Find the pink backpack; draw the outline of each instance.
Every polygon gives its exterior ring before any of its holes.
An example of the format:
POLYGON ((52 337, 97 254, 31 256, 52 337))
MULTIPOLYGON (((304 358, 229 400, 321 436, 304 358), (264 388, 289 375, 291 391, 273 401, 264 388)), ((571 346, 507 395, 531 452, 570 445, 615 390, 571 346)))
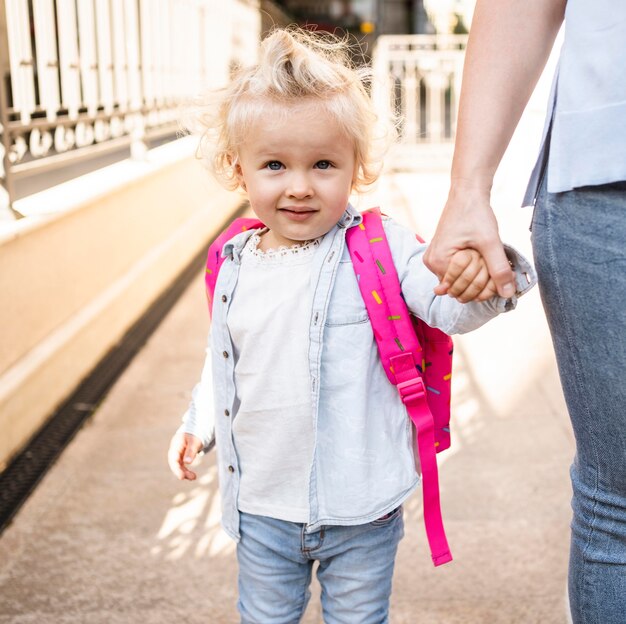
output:
MULTIPOLYGON (((452 560, 446 537, 441 514, 436 454, 450 447, 450 421, 451 374, 453 345, 450 337, 438 329, 432 328, 409 313, 403 297, 378 208, 363 212, 363 223, 347 230, 346 241, 357 279, 370 319, 382 364, 389 380, 397 389, 417 432, 417 447, 422 473, 424 520, 432 558, 436 567, 452 560)), ((210 312, 219 269, 223 261, 222 248, 226 242, 242 231, 264 227, 257 219, 237 219, 218 236, 209 249, 206 268, 206 289, 210 312)))

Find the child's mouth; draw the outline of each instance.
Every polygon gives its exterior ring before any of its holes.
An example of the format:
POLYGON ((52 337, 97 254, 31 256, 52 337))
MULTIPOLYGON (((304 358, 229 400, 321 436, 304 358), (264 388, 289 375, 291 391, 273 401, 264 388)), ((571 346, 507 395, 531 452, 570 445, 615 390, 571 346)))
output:
POLYGON ((301 210, 295 210, 284 208, 280 210, 290 219, 296 221, 304 221, 313 215, 316 211, 307 209, 301 210))

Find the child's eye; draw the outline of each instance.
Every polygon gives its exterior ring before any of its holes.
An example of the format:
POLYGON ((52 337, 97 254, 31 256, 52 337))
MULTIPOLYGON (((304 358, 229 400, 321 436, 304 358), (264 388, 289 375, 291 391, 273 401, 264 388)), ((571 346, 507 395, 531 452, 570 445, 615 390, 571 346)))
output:
POLYGON ((316 163, 315 167, 319 169, 328 169, 332 167, 332 163, 330 161, 326 160, 321 160, 316 163))
POLYGON ((266 165, 267 168, 271 170, 276 171, 280 170, 283 166, 281 162, 277 161, 269 161, 266 165))

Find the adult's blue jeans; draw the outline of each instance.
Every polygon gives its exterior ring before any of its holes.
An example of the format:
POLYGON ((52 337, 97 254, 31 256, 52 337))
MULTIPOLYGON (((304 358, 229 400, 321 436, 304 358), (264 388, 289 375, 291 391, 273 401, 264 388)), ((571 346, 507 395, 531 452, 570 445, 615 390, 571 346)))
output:
POLYGON ((553 194, 547 192, 544 184, 539 194, 532 226, 533 245, 541 295, 553 339, 563 389, 576 440, 576 455, 571 468, 573 514, 569 574, 570 605, 574 624, 624 624, 626 620, 626 211, 626 181, 553 194))
POLYGON ((397 547, 404 533, 401 507, 383 518, 367 524, 354 526, 325 526, 310 534, 305 533, 305 525, 244 513, 240 514, 240 529, 241 539, 237 547, 239 570, 239 609, 242 624, 296 624, 300 621, 310 597, 309 588, 314 560, 319 562, 317 577, 320 583, 323 615, 325 624, 387 624, 393 572, 397 547))

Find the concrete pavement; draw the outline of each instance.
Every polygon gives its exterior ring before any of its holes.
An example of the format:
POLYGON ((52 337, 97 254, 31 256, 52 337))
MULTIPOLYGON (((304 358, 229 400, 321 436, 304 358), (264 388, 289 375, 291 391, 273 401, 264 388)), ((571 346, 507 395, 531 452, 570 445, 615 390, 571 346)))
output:
MULTIPOLYGON (((0 624, 170 624, 174 621, 225 624, 237 622, 235 545, 219 529, 219 504, 214 453, 200 460, 197 483, 180 483, 170 474, 165 461, 166 446, 187 404, 189 392, 199 374, 208 324, 201 275, 197 278, 40 485, 0 539, 0 624)), ((570 512, 568 470, 573 444, 536 288, 520 302, 520 309, 457 341, 454 387, 454 445, 441 461, 442 502, 447 530, 455 562, 437 570, 432 567, 424 534, 419 491, 405 506, 406 537, 401 546, 394 581, 391 622, 395 624, 565 623, 565 584, 570 512)), ((446 181, 440 172, 404 173, 387 173, 371 203, 379 199, 390 213, 428 235, 445 195, 446 181)), ((316 591, 303 622, 310 624, 322 622, 316 591)), ((515 226, 518 247, 527 248, 527 229, 515 226)), ((510 219, 521 219, 520 214, 511 212, 510 219)))

